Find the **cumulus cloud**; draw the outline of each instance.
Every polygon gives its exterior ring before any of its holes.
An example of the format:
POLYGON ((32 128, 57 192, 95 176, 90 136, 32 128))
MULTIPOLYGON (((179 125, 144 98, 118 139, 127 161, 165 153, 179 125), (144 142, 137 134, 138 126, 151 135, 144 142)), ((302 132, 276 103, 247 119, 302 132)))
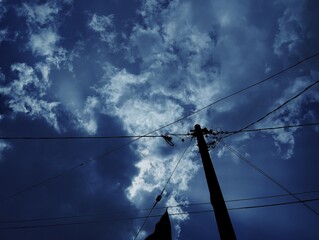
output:
MULTIPOLYGON (((299 97, 288 104, 283 108, 279 110, 273 114, 263 122, 258 124, 257 127, 268 126, 273 126, 296 125, 300 124, 306 119, 313 115, 307 108, 303 108, 303 105, 307 105, 315 100, 317 95, 316 91, 310 90, 299 97)), ((273 137, 276 146, 283 159, 288 159, 292 157, 294 152, 295 141, 294 134, 297 130, 297 128, 289 128, 291 129, 275 130, 267 132, 273 137)), ((271 108, 271 110, 275 108, 298 93, 312 82, 306 77, 301 77, 297 78, 291 86, 285 90, 283 96, 277 100, 271 108)))
POLYGON ((32 118, 44 118, 49 124, 53 126, 58 130, 59 128, 56 115, 57 107, 60 104, 57 102, 49 102, 44 99, 46 91, 50 84, 48 78, 49 67, 45 65, 40 64, 33 68, 23 63, 19 63, 12 65, 11 70, 17 73, 17 78, 5 86, 0 86, 0 93, 4 95, 9 97, 8 106, 16 113, 23 113, 28 115, 32 118))
POLYGON ((72 58, 71 54, 69 57, 67 51, 63 47, 59 46, 60 42, 60 37, 58 33, 58 30, 60 23, 58 16, 59 13, 63 4, 70 4, 66 2, 48 1, 48 2, 41 4, 31 4, 23 3, 20 7, 16 8, 18 15, 26 18, 27 26, 27 33, 29 37, 28 43, 26 44, 26 48, 31 50, 34 55, 42 57, 48 63, 58 68, 62 65, 69 66, 68 61, 72 58))
MULTIPOLYGON (((131 74, 128 69, 115 67, 110 63, 106 63, 105 74, 101 83, 97 84, 94 88, 98 94, 104 113, 118 118, 122 123, 125 130, 131 134, 139 134, 148 132, 177 119, 185 114, 200 108, 217 99, 252 82, 254 77, 270 73, 274 67, 267 61, 262 61, 273 56, 267 47, 270 41, 274 41, 278 51, 286 44, 284 39, 293 38, 284 34, 284 22, 290 21, 287 12, 280 23, 279 32, 273 40, 263 32, 255 19, 249 19, 248 7, 240 4, 229 5, 219 1, 212 3, 206 2, 200 6, 194 1, 171 1, 166 4, 160 1, 144 1, 139 12, 143 18, 143 22, 134 26, 128 38, 126 59, 140 66, 140 72, 131 74), (260 64, 255 60, 262 56, 260 64), (205 16, 203 20, 197 16, 205 16)), ((174 152, 168 159, 152 141, 145 143, 139 142, 133 147, 140 160, 136 163, 138 174, 133 178, 131 186, 126 191, 128 198, 137 206, 142 206, 149 198, 153 199, 155 193, 159 193, 179 154, 174 152)), ((190 181, 196 173, 199 167, 192 159, 192 154, 188 154, 171 181, 173 188, 179 189, 168 196, 167 201, 173 203, 180 203, 180 197, 182 192, 187 190, 190 181)), ((298 101, 284 110, 275 114, 263 124, 272 126, 297 123, 294 119, 301 116, 298 110, 304 101, 298 101)), ((281 133, 276 131, 271 132, 274 141, 283 158, 288 160, 293 154, 294 143, 293 130, 281 133)), ((165 129, 168 132, 175 132, 181 129, 192 129, 194 121, 198 121, 203 125, 210 121, 207 113, 203 113, 192 120, 177 124, 165 129)), ((212 111, 225 114, 237 109, 244 103, 250 101, 250 96, 245 96, 235 101, 227 102, 220 106, 216 106, 212 111)), ((282 99, 278 99, 269 109, 302 88, 308 81, 304 79, 299 79, 282 95, 282 99)), ((242 144, 251 137, 247 133, 235 139, 238 144, 242 144)), ((219 158, 225 154, 223 148, 218 153, 219 158)), ((105 31, 104 27, 97 27, 95 31, 105 31)), ((104 26, 108 26, 111 20, 105 20, 104 26)), ((273 21, 266 24, 272 25, 277 22, 273 21)))
POLYGON ((109 46, 113 48, 115 45, 115 40, 117 35, 115 31, 114 30, 114 25, 113 23, 114 15, 111 14, 107 16, 101 15, 93 14, 89 22, 88 21, 88 25, 91 29, 99 34, 101 41, 102 41, 106 42, 109 46))
POLYGON ((3 153, 4 151, 9 149, 10 147, 10 146, 7 142, 3 141, 0 141, 0 163, 3 159, 3 153))
POLYGON ((0 20, 3 18, 5 13, 6 13, 7 9, 2 1, 0 1, 0 20))
POLYGON ((59 41, 59 37, 55 32, 50 29, 47 29, 37 34, 31 34, 30 39, 29 45, 33 52, 34 53, 41 56, 52 56, 57 43, 59 41))
POLYGON ((95 97, 88 97, 85 102, 84 107, 82 110, 76 110, 74 113, 79 124, 79 128, 80 128, 84 129, 87 133, 92 134, 96 134, 98 125, 97 127, 96 113, 95 113, 98 108, 99 110, 99 100, 95 97))
POLYGON ((0 44, 4 41, 6 40, 8 34, 8 30, 6 29, 1 29, 0 32, 0 44))
POLYGON ((302 45, 304 36, 303 27, 300 14, 300 11, 302 8, 287 8, 282 17, 278 21, 279 32, 277 33, 274 44, 274 53, 280 56, 287 53, 297 53, 295 52, 298 48, 298 45, 302 45), (294 9, 298 9, 298 12, 294 11, 294 9))
POLYGON ((27 19, 30 24, 35 24, 44 25, 53 21, 55 16, 59 13, 59 9, 54 2, 50 1, 41 5, 40 3, 39 5, 33 4, 28 4, 26 3, 22 4, 22 7, 18 9, 19 15, 24 15, 28 18, 27 19))

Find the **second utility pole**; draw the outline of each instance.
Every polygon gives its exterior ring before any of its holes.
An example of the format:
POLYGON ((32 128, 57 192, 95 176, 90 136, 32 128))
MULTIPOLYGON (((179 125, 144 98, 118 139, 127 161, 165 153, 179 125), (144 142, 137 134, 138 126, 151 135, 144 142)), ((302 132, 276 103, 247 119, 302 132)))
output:
POLYGON ((198 145, 201 156, 206 178, 210 194, 210 200, 212 205, 215 212, 215 217, 217 222, 220 238, 222 240, 236 240, 236 236, 229 216, 223 196, 221 191, 215 171, 209 154, 207 145, 203 135, 203 132, 199 124, 195 125, 194 136, 197 136, 198 145))

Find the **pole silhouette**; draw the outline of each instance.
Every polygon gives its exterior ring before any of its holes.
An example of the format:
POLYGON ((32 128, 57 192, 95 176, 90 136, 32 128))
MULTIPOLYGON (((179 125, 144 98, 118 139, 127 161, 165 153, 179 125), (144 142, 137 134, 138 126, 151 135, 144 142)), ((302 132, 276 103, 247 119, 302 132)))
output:
POLYGON ((223 196, 221 191, 215 171, 209 154, 207 145, 203 135, 203 129, 197 124, 194 131, 193 135, 197 137, 197 140, 200 153, 209 190, 210 194, 210 201, 212 205, 214 210, 220 237, 221 240, 236 240, 236 236, 229 216, 223 196))

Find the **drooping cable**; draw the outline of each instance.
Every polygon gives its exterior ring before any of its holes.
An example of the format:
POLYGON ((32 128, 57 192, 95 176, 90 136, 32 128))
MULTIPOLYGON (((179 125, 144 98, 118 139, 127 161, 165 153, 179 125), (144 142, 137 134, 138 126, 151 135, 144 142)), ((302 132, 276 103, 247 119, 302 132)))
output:
MULTIPOLYGON (((0 227, 0 231, 3 230, 8 230, 27 229, 42 228, 67 226, 89 224, 93 224, 118 221, 124 221, 140 219, 151 218, 157 218, 162 216, 160 215, 149 215, 147 216, 131 217, 115 218, 99 220, 83 221, 79 222, 61 223, 31 225, 23 226, 16 226, 0 227)), ((296 201, 289 201, 269 204, 255 205, 238 207, 228 208, 229 211, 238 210, 242 210, 253 209, 269 207, 281 206, 301 203, 305 203, 310 202, 319 201, 319 198, 310 198, 312 199, 308 199, 296 201)), ((210 213, 215 211, 211 209, 209 210, 192 211, 176 213, 171 213, 172 216, 179 215, 193 214, 210 213)))
POLYGON ((239 132, 237 131, 239 130, 233 131, 220 131, 222 132, 217 131, 216 134, 222 133, 225 134, 233 134, 237 133, 252 132, 267 131, 272 130, 276 130, 292 128, 306 127, 319 125, 319 122, 314 122, 316 123, 307 123, 295 125, 288 125, 273 127, 269 127, 253 129, 246 129, 239 132))
POLYGON ((135 240, 136 240, 139 234, 143 228, 147 221, 150 215, 157 204, 162 198, 164 192, 167 186, 176 170, 179 164, 183 158, 189 147, 193 139, 194 138, 191 138, 188 144, 183 152, 180 157, 172 171, 163 188, 160 194, 158 195, 154 204, 150 210, 148 216, 145 218, 143 223, 139 229, 134 239, 135 240))
POLYGON ((140 139, 139 137, 128 142, 110 150, 94 158, 88 160, 69 168, 64 170, 57 174, 46 178, 40 181, 22 189, 15 192, 4 197, 0 199, 0 203, 17 196, 21 194, 37 187, 45 184, 53 180, 65 175, 70 172, 83 166, 87 164, 95 161, 110 154, 123 148, 127 146, 140 139))
POLYGON ((165 125, 154 130, 146 134, 147 135, 151 134, 155 132, 175 124, 188 118, 216 104, 234 96, 247 90, 267 81, 291 69, 311 59, 315 58, 319 56, 319 52, 316 53, 301 60, 285 68, 270 76, 266 78, 256 82, 248 86, 234 92, 228 95, 210 103, 207 105, 197 110, 193 111, 193 112, 178 119, 165 125))
POLYGON ((56 137, 52 136, 0 136, 0 140, 84 140, 103 139, 118 139, 137 138, 160 138, 163 136, 159 135, 149 135, 145 136, 137 135, 131 135, 125 136, 121 135, 123 136, 54 136, 56 137))
MULTIPOLYGON (((227 149, 246 163, 260 173, 270 180, 279 187, 296 199, 296 200, 301 201, 301 199, 290 191, 276 180, 273 178, 268 174, 254 164, 244 156, 238 152, 238 151, 227 144, 222 140, 220 140, 220 144, 221 142, 227 149)), ((311 207, 305 203, 302 203, 303 205, 318 216, 319 216, 319 213, 311 207)))
POLYGON ((53 176, 47 178, 39 182, 20 190, 5 197, 0 199, 0 203, 4 201, 19 195, 34 188, 44 184, 50 181, 65 175, 65 174, 85 165, 88 163, 96 160, 111 153, 129 145, 134 142, 153 133, 177 123, 206 109, 218 103, 234 96, 249 89, 254 87, 275 77, 301 64, 306 61, 319 56, 319 52, 318 52, 299 61, 266 78, 237 91, 234 92, 211 103, 195 111, 176 120, 158 128, 138 137, 135 139, 125 144, 121 145, 113 150, 111 150, 97 157, 79 164, 75 166, 65 170, 53 176))
POLYGON ((264 115, 258 119, 242 128, 230 134, 225 136, 224 138, 243 131, 261 121, 281 108, 290 102, 297 98, 309 89, 319 83, 319 80, 317 80, 309 85, 297 94, 290 98, 280 105, 264 115))
MULTIPOLYGON (((127 210, 124 211, 114 212, 95 214, 90 214, 74 215, 54 217, 50 217, 18 219, 0 219, 0 224, 5 224, 35 222, 47 221, 66 220, 72 220, 81 218, 94 217, 104 217, 116 214, 131 213, 150 211, 150 207, 145 209, 127 210)), ((225 202, 229 203, 234 202, 242 202, 246 201, 259 200, 277 198, 292 196, 289 194, 273 194, 275 195, 270 195, 255 197, 240 198, 234 199, 225 200, 225 202)), ((211 206, 211 202, 204 202, 200 203, 188 203, 173 205, 171 205, 163 207, 155 207, 154 210, 158 210, 170 208, 185 207, 203 206, 207 205, 211 206)), ((292 193, 295 195, 301 195, 308 194, 319 193, 319 190, 314 190, 312 191, 308 191, 298 192, 292 193)))

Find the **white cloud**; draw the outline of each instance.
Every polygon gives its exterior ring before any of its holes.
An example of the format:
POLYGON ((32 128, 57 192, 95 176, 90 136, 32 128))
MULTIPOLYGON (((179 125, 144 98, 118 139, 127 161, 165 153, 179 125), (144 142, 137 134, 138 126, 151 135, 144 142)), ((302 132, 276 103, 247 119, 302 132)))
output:
POLYGON ((52 22, 59 11, 59 9, 56 4, 52 1, 50 1, 40 5, 32 4, 28 4, 24 3, 20 9, 18 9, 18 13, 27 17, 28 22, 32 24, 36 24, 43 25, 52 22))
POLYGON ((70 63, 69 62, 72 58, 72 54, 68 55, 67 51, 59 45, 60 41, 60 37, 58 33, 58 29, 61 24, 58 17, 59 12, 63 4, 72 4, 65 1, 63 2, 51 0, 43 4, 29 4, 25 3, 20 7, 16 9, 18 15, 26 17, 28 27, 27 31, 29 39, 26 45, 26 48, 31 50, 34 55, 37 56, 43 57, 46 62, 60 69, 61 65, 69 67, 70 63))
POLYGON ((1 67, 0 70, 0 83, 3 82, 4 82, 5 78, 5 76, 3 72, 1 71, 1 67))
POLYGON ((293 7, 288 7, 284 12, 283 16, 278 20, 278 25, 279 31, 276 35, 274 45, 274 53, 280 56, 286 53, 297 53, 299 47, 304 41, 304 29, 303 22, 301 18, 301 12, 303 1, 294 1, 297 6, 293 7))
POLYGON ((3 18, 5 13, 6 13, 7 9, 4 5, 4 4, 1 0, 0 3, 0 20, 3 18))
POLYGON ((36 34, 31 34, 30 37, 29 46, 36 55, 43 56, 49 56, 51 57, 54 53, 57 44, 59 40, 59 36, 54 31, 50 29, 46 29, 36 34))
POLYGON ((8 106, 16 113, 21 113, 28 114, 32 118, 44 118, 49 124, 53 126, 58 130, 59 130, 56 113, 56 109, 59 103, 55 102, 48 102, 43 98, 46 94, 46 92, 49 86, 48 77, 49 67, 45 65, 41 64, 37 65, 35 69, 23 63, 18 63, 11 66, 12 70, 18 74, 17 79, 13 80, 11 83, 6 86, 0 86, 0 93, 11 98, 8 102, 8 106))
MULTIPOLYGON (((257 127, 277 126, 290 125, 297 125, 302 123, 301 121, 307 117, 311 116, 311 112, 307 111, 303 108, 303 104, 307 105, 316 98, 317 94, 315 91, 308 90, 302 95, 295 99, 284 107, 277 111, 268 118, 267 118, 262 122, 257 125, 257 127)), ((292 128, 288 129, 267 131, 272 136, 275 141, 276 146, 283 159, 288 159, 293 156, 295 143, 294 134, 297 130, 297 128, 292 128)), ((282 97, 276 101, 272 107, 270 108, 271 110, 278 106, 288 99, 295 95, 302 90, 309 84, 310 84, 310 80, 306 77, 301 77, 296 79, 292 85, 285 90, 282 97)))
POLYGON ((0 141, 0 162, 3 161, 3 152, 7 150, 11 147, 8 143, 4 141, 0 141))
POLYGON ((6 29, 1 29, 0 32, 0 46, 2 42, 6 40, 8 34, 8 30, 6 29))
POLYGON ((98 99, 95 97, 88 97, 86 100, 84 107, 82 110, 83 111, 79 111, 74 115, 76 115, 81 128, 86 129, 84 130, 90 134, 95 134, 97 130, 97 123, 95 115, 95 112, 98 107, 99 103, 98 99))
POLYGON ((110 47, 114 47, 115 45, 115 40, 117 36, 116 32, 113 30, 114 26, 113 21, 114 15, 108 15, 108 16, 93 14, 88 24, 89 27, 93 30, 99 34, 101 41, 107 42, 110 47))

